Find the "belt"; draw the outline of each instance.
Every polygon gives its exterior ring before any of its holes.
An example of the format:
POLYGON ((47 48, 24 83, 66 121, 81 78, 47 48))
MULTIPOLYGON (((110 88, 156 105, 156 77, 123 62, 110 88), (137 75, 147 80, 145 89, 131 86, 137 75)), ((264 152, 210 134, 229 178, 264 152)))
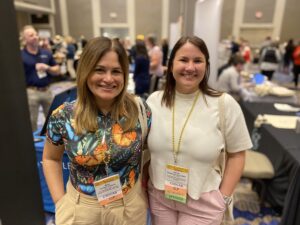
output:
POLYGON ((43 92, 48 90, 49 86, 41 87, 31 86, 27 86, 28 89, 30 89, 43 92))

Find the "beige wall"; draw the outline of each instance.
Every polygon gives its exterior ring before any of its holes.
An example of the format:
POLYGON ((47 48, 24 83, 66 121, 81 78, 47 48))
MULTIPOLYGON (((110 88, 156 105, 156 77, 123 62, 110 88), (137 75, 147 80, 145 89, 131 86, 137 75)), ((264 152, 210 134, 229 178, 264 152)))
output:
POLYGON ((31 23, 30 19, 30 15, 26 12, 18 11, 17 13, 16 11, 17 21, 18 30, 20 31, 24 26, 29 24, 31 23))
POLYGON ((222 13, 221 18, 221 24, 222 24, 220 32, 220 40, 225 39, 232 35, 233 26, 234 14, 235 8, 235 4, 237 0, 224 0, 223 5, 222 13))
POLYGON ((60 6, 59 1, 61 0, 55 0, 55 9, 56 13, 54 18, 54 22, 56 30, 56 34, 62 35, 63 32, 62 31, 61 17, 60 12, 60 6))
MULTIPOLYGON (((147 35, 149 33, 154 33, 160 41, 162 29, 162 0, 135 0, 135 33, 147 35)), ((69 29, 69 34, 77 38, 82 34, 89 38, 94 36, 91 4, 91 0, 66 0, 69 29)), ((252 0, 246 2, 243 23, 259 24, 266 23, 271 23, 274 15, 274 3, 281 0, 252 0), (264 16, 258 21, 255 17, 256 10, 262 11, 264 16)), ((183 26, 183 35, 189 35, 193 34, 194 18, 195 4, 196 0, 169 0, 170 9, 168 18, 170 23, 177 22, 180 15, 184 15, 183 26)), ((300 15, 299 11, 300 7, 300 0, 286 0, 286 5, 283 18, 282 27, 280 35, 282 42, 290 38, 300 39, 300 31, 299 27, 300 15)), ((100 14, 102 23, 126 23, 127 19, 126 0, 99 0, 101 8, 100 14), (111 12, 116 13, 117 17, 115 19, 110 16, 111 12)), ((227 38, 228 36, 232 35, 233 29, 235 10, 236 0, 224 0, 221 21, 221 39, 227 38)), ((264 29, 260 28, 241 28, 241 36, 245 36, 251 39, 260 39, 271 32, 269 28, 264 29)), ((55 9, 56 12, 54 24, 56 29, 56 33, 62 34, 61 19, 59 5, 59 0, 54 0, 56 8, 55 9)), ((19 2, 46 7, 50 7, 51 0, 15 0, 15 2, 19 2)), ((28 18, 21 11, 17 13, 17 19, 19 27, 28 22, 28 18)), ((207 23, 214 18, 208 18, 207 23)))
POLYGON ((183 7, 184 13, 185 16, 186 14, 186 18, 184 19, 183 20, 183 29, 184 35, 193 35, 194 27, 194 20, 195 8, 195 4, 197 0, 184 0, 188 3, 183 7))
POLYGON ((272 23, 273 21, 275 6, 275 4, 276 0, 250 0, 252 1, 247 1, 245 2, 245 6, 243 22, 246 23, 272 23), (258 20, 255 16, 255 12, 258 11, 262 12, 262 14, 263 16, 259 19, 258 20))
POLYGON ((104 23, 126 23, 127 21, 127 12, 126 8, 127 8, 126 4, 126 0, 113 0, 115 1, 109 0, 101 0, 100 3, 100 8, 101 22, 104 23), (116 15, 116 17, 114 18, 110 16, 110 13, 115 13, 116 15))
POLYGON ((72 36, 76 39, 83 35, 88 39, 92 38, 94 36, 93 33, 93 25, 92 16, 91 1, 83 0, 66 0, 68 12, 69 34, 72 36))
POLYGON ((298 0, 287 0, 287 3, 285 9, 282 26, 281 33, 281 41, 285 41, 291 38, 295 40, 300 40, 300 30, 299 26, 300 22, 300 1, 298 0))
POLYGON ((136 20, 135 22, 136 26, 136 34, 142 34, 146 35, 150 33, 155 34, 158 40, 162 39, 161 38, 162 23, 161 25, 162 17, 162 1, 160 0, 136 0, 135 10, 136 20))
POLYGON ((171 23, 175 23, 177 22, 180 15, 180 4, 181 0, 170 0, 170 4, 169 17, 169 22, 171 23))

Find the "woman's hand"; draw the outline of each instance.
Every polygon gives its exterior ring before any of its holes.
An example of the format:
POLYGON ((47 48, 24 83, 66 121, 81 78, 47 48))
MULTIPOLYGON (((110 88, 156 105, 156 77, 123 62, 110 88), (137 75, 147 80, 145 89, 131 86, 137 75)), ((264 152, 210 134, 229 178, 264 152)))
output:
POLYGON ((224 196, 231 196, 236 186, 239 181, 242 174, 244 168, 245 158, 245 151, 239 151, 241 152, 231 153, 227 153, 228 157, 226 163, 224 175, 220 186, 220 191, 223 195, 224 196))
POLYGON ((52 198, 54 203, 55 203, 61 199, 65 193, 64 188, 63 178, 62 165, 62 159, 64 151, 64 146, 62 145, 58 146, 54 145, 48 141, 45 141, 45 144, 43 152, 43 170, 46 181, 52 198))

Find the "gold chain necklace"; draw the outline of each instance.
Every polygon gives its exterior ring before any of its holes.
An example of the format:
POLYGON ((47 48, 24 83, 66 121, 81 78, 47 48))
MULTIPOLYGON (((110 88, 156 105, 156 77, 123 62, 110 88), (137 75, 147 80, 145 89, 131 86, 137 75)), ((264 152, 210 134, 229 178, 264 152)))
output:
POLYGON ((184 130, 185 130, 186 125, 194 109, 196 103, 200 94, 200 90, 195 97, 191 108, 186 119, 182 128, 180 134, 177 146, 177 150, 175 144, 175 101, 174 99, 174 104, 172 110, 172 135, 173 153, 174 162, 176 165, 177 161, 177 156, 180 149, 180 147, 184 130))

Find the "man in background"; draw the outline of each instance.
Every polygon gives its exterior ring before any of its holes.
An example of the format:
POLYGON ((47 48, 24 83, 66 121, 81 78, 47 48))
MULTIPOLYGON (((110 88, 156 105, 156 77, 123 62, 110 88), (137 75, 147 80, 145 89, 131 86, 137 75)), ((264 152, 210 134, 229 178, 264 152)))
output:
POLYGON ((39 38, 36 31, 33 26, 27 25, 22 30, 22 39, 24 43, 24 47, 21 51, 21 55, 23 63, 24 68, 27 91, 28 102, 30 111, 32 129, 34 132, 37 128, 37 124, 39 108, 40 104, 42 106, 44 115, 46 117, 50 107, 52 100, 52 94, 49 87, 51 75, 59 75, 60 71, 59 67, 56 63, 53 57, 51 52, 45 49, 39 48, 39 38))
POLYGON ((244 58, 240 55, 233 55, 231 59, 231 66, 223 70, 218 79, 217 84, 218 90, 221 91, 231 94, 235 99, 239 100, 241 88, 242 88, 240 72, 243 70, 245 62, 244 58))
POLYGON ((158 86, 159 80, 163 75, 163 67, 162 62, 163 58, 163 54, 160 48, 156 43, 156 37, 153 35, 148 35, 146 39, 145 38, 145 43, 147 47, 150 60, 150 73, 151 79, 149 93, 150 94, 155 91, 157 90, 158 86))

